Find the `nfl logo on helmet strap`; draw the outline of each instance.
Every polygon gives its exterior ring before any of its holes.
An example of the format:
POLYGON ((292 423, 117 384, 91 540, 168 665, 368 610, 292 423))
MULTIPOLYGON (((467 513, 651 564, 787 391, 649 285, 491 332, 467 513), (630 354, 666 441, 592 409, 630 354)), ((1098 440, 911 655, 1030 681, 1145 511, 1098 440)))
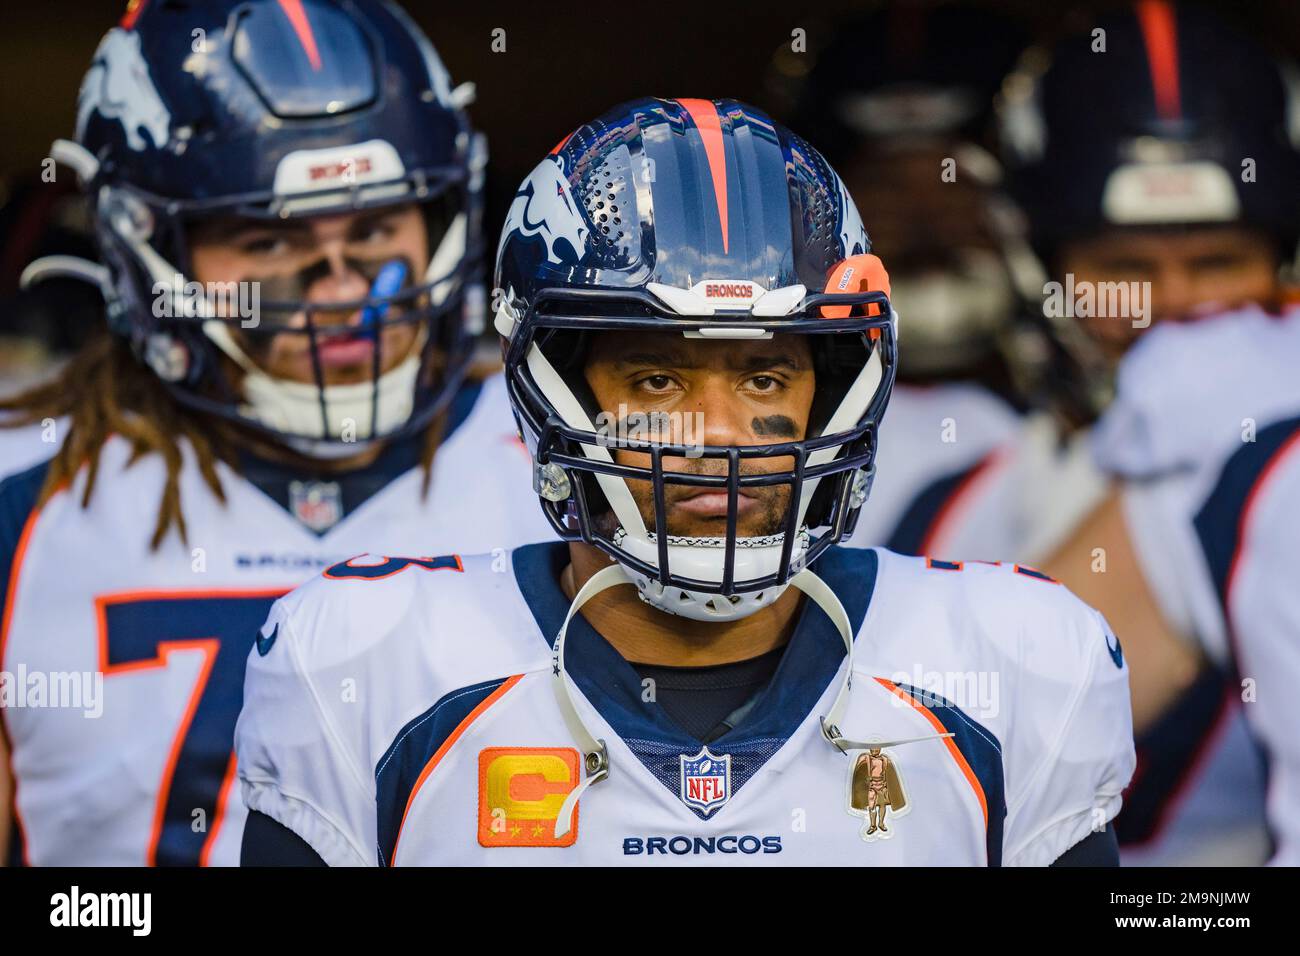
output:
POLYGON ((681 774, 680 797, 684 803, 702 817, 707 817, 728 802, 731 792, 730 755, 714 756, 705 745, 697 754, 689 757, 683 754, 680 758, 681 774))

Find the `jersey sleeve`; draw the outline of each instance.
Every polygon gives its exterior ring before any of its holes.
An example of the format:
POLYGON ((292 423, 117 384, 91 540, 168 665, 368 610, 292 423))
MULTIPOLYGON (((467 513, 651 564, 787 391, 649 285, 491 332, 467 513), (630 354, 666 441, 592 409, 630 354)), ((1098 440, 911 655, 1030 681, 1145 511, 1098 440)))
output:
POLYGON ((1180 473, 1148 481, 1124 481, 1121 485, 1121 503, 1129 538, 1151 593, 1165 620, 1177 635, 1193 643, 1216 665, 1225 666, 1229 656, 1223 613, 1193 521, 1192 497, 1197 477, 1190 473, 1180 473))
POLYGON ((373 787, 344 721, 347 696, 336 677, 337 663, 312 651, 302 638, 310 634, 312 615, 300 611, 314 589, 311 583, 276 602, 250 654, 245 681, 244 705, 236 729, 237 765, 245 804, 299 835, 330 867, 377 864, 373 787))
POLYGON ((1296 546, 1298 521, 1294 503, 1300 499, 1300 455, 1292 453, 1259 491, 1256 507, 1247 514, 1245 532, 1225 585, 1226 598, 1238 673, 1242 683, 1243 712, 1254 735, 1266 753, 1268 774, 1266 812, 1275 850, 1270 864, 1300 866, 1300 714, 1300 609, 1300 590, 1294 586, 1291 564, 1296 546))
POLYGON ((1008 802, 1003 858, 1008 866, 1048 866, 1093 832, 1100 832, 1117 814, 1135 765, 1127 669, 1118 640, 1101 615, 1063 590, 1062 611, 1023 638, 1022 687, 1015 692, 1016 714, 1008 748, 1008 802))

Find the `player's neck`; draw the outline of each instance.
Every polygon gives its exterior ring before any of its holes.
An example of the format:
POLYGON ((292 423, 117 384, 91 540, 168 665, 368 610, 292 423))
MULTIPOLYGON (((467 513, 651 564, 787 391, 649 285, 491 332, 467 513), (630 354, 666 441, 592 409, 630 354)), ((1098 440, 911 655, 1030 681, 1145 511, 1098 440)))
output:
MULTIPOLYGON (((793 631, 802 600, 802 593, 789 588, 776 602, 744 619, 727 623, 704 622, 667 614, 644 603, 631 586, 619 586, 604 591, 591 598, 579 613, 628 661, 665 666, 707 666, 751 659, 785 645, 793 631)), ((563 572, 561 586, 570 600, 588 579, 612 562, 602 551, 582 543, 570 543, 570 563, 563 572)))

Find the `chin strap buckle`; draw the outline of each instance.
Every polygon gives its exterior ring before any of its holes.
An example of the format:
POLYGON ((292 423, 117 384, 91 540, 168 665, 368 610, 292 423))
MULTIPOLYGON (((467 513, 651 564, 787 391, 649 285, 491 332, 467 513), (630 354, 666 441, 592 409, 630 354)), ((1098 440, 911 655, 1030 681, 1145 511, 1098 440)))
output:
POLYGON ((848 746, 849 742, 845 740, 838 726, 833 723, 828 723, 827 719, 823 716, 820 720, 823 737, 833 746, 843 754, 847 754, 852 747, 848 746))
POLYGON ((555 839, 563 838, 572 828, 573 818, 579 800, 584 792, 591 786, 607 778, 610 767, 606 744, 603 739, 597 739, 597 748, 585 754, 583 763, 587 776, 567 796, 558 813, 554 830, 555 839))

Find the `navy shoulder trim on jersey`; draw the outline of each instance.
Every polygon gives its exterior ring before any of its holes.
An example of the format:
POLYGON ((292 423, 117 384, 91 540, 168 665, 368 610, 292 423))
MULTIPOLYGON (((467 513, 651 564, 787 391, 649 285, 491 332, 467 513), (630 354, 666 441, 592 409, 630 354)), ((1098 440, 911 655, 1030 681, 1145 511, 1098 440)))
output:
POLYGON ((937 479, 920 491, 910 503, 886 542, 887 549, 903 554, 916 556, 924 554, 930 538, 950 505, 971 480, 984 470, 998 454, 996 450, 982 457, 972 465, 957 472, 937 479))
POLYGON ((9 476, 0 482, 0 620, 3 620, 14 560, 21 535, 34 509, 48 473, 49 463, 44 462, 25 471, 9 476))
MULTIPOLYGON (((17 549, 23 532, 36 506, 40 491, 48 474, 48 460, 0 481, 0 628, 3 624, 17 549)), ((9 850, 9 865, 15 866, 22 865, 25 859, 23 834, 16 817, 12 823, 9 850)), ((0 669, 4 668, 4 634, 0 632, 0 669)), ((0 714, 0 733, 6 734, 0 714)))
POLYGON ((1003 827, 1007 810, 1006 805, 1002 748, 996 736, 987 728, 973 720, 955 705, 937 694, 905 684, 895 684, 898 689, 908 694, 940 722, 946 732, 954 733, 952 740, 975 775, 983 791, 987 813, 986 843, 988 866, 999 868, 1002 864, 1003 827))
POLYGON ((567 542, 552 541, 529 544, 516 548, 512 553, 512 565, 519 589, 548 644, 553 644, 569 607, 569 602, 559 585, 560 576, 569 561, 569 550, 567 542))
MULTIPOLYGON (((295 485, 307 485, 306 489, 297 489, 297 495, 311 494, 311 485, 319 486, 317 495, 327 495, 337 503, 338 513, 336 520, 322 527, 303 526, 320 536, 333 529, 367 501, 403 475, 420 464, 427 438, 427 429, 388 443, 373 462, 362 468, 345 472, 331 472, 309 469, 272 460, 244 451, 239 456, 240 474, 295 518, 295 485)), ((441 441, 445 443, 470 415, 482 390, 482 382, 466 382, 451 400, 441 441)))
POLYGON ((1252 496, 1269 469, 1300 435, 1300 416, 1270 424, 1258 432, 1255 441, 1246 443, 1228 459, 1214 487, 1194 520, 1194 525, 1204 552, 1221 605, 1226 609, 1233 564, 1240 547, 1241 523, 1252 496))
MULTIPOLYGON (((709 742, 709 750, 716 755, 730 755, 732 794, 738 791, 801 725, 844 661, 843 643, 831 620, 812 601, 805 602, 791 640, 769 686, 757 696, 746 717, 729 732, 709 742)), ((656 779, 677 796, 680 788, 681 756, 695 755, 703 744, 674 723, 661 706, 644 699, 644 688, 638 672, 578 614, 570 624, 566 655, 569 673, 580 689, 656 779)), ((558 542, 530 545, 514 550, 513 561, 517 581, 545 639, 552 644, 570 605, 559 585, 559 576, 568 560, 568 545, 558 542)), ((879 557, 873 549, 831 548, 812 567, 832 589, 845 607, 854 633, 861 627, 875 586, 879 557)), ((709 814, 692 808, 702 819, 709 814)))
POLYGON ((405 725, 376 765, 377 841, 378 862, 383 866, 391 865, 406 807, 424 768, 465 719, 485 700, 506 682, 507 678, 501 678, 454 690, 440 698, 434 705, 405 725))

